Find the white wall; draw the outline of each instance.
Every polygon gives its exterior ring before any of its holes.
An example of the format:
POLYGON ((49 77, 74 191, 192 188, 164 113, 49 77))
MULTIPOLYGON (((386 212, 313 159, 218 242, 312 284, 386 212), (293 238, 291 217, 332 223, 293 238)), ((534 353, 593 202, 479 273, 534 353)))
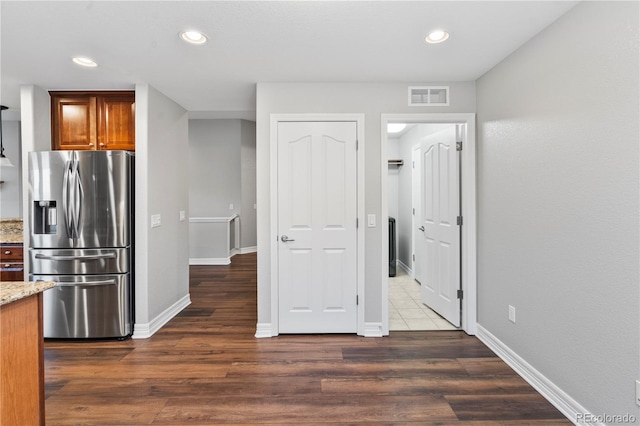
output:
POLYGON ((136 254, 136 304, 136 323, 134 329, 134 337, 146 337, 154 332, 174 315, 190 303, 189 290, 188 253, 189 247, 188 220, 180 221, 180 211, 188 212, 188 126, 187 114, 184 109, 149 85, 136 85, 136 254), (161 214, 161 227, 150 228, 150 216, 161 214))
POLYGON ((0 218, 15 218, 22 217, 22 163, 21 159, 20 122, 15 120, 9 121, 3 117, 2 122, 2 141, 5 155, 11 162, 14 167, 0 167, 0 181, 4 181, 0 186, 0 218))
MULTIPOLYGON (((20 88, 21 137, 22 147, 21 170, 28 171, 28 152, 37 151, 46 151, 51 149, 50 101, 50 97, 47 91, 37 86, 31 85, 25 85, 20 88)), ((28 212, 29 195, 28 172, 22 174, 22 212, 28 212)), ((28 220, 23 220, 24 244, 26 248, 29 244, 30 224, 28 220)), ((29 272, 30 268, 28 256, 24 256, 24 270, 29 272)))
POLYGON ((635 402, 635 380, 639 378, 640 329, 639 286, 639 137, 639 6, 637 2, 582 2, 488 73, 478 80, 478 324, 594 415, 640 415, 635 402), (516 307, 516 324, 507 321, 508 304, 516 307))
MULTIPOLYGON (((386 182, 387 186, 387 195, 388 213, 389 217, 397 218, 398 214, 398 199, 400 187, 399 186, 399 177, 402 167, 394 165, 387 165, 387 178, 386 182)), ((390 138, 388 144, 387 149, 388 159, 401 159, 400 150, 400 139, 396 138, 390 138)))
POLYGON ((271 322, 271 295, 270 210, 271 196, 269 183, 270 171, 270 113, 361 113, 365 115, 364 147, 365 151, 365 214, 376 214, 378 226, 374 228, 366 228, 365 233, 365 322, 382 323, 382 305, 388 301, 382 299, 382 277, 380 263, 383 251, 383 230, 387 225, 387 220, 381 218, 381 185, 386 183, 386 174, 381 176, 381 154, 380 150, 381 130, 381 113, 410 113, 475 112, 475 82, 460 82, 450 83, 451 103, 449 107, 408 107, 407 86, 418 84, 414 82, 404 83, 360 83, 258 83, 257 88, 257 148, 258 252, 258 323, 267 324, 271 322))

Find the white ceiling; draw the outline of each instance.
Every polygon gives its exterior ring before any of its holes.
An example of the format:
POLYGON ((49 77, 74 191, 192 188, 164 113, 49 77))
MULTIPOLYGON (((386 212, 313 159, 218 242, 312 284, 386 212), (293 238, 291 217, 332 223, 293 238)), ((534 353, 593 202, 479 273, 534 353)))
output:
POLYGON ((0 4, 1 82, 0 102, 17 111, 19 107, 19 84, 34 84, 48 90, 77 89, 132 89, 136 83, 148 83, 184 107, 192 117, 253 117, 255 113, 255 86, 257 82, 391 82, 428 83, 475 80, 575 5, 575 1, 90 1, 18 1, 2 0, 0 4), (205 32, 211 39, 203 46, 188 46, 178 38, 179 31, 193 28, 205 32), (436 28, 447 29, 452 37, 441 45, 428 45, 423 41, 426 34, 436 28), (71 56, 89 56, 99 64, 96 69, 82 68, 72 63, 71 56))

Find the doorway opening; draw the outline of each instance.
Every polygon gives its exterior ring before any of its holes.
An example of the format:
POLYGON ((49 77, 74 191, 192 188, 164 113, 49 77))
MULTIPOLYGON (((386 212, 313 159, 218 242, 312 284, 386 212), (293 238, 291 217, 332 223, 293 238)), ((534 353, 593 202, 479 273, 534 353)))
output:
MULTIPOLYGON (((430 139, 447 141, 454 151, 459 123, 389 123, 387 127, 387 144, 388 166, 387 184, 389 223, 389 331, 411 330, 415 331, 458 330, 460 316, 459 301, 455 299, 459 284, 457 279, 455 284, 457 288, 444 289, 449 292, 447 305, 455 305, 444 309, 454 310, 455 320, 450 322, 436 303, 431 302, 427 287, 430 267, 426 265, 427 251, 423 220, 425 213, 423 203, 434 208, 434 203, 425 199, 425 195, 434 193, 433 188, 427 186, 432 184, 433 179, 427 170, 423 171, 423 153, 429 159, 434 158, 424 151, 434 148, 422 146, 430 139)), ((451 188, 451 197, 459 197, 459 183, 456 188, 451 188)), ((459 269, 459 258, 455 263, 455 267, 459 269)))
POLYGON ((475 335, 476 323, 475 150, 475 114, 382 114, 382 211, 383 217, 389 217, 389 228, 384 233, 383 268, 383 331, 460 329, 475 335), (390 128, 397 124, 399 129, 392 133, 390 128))

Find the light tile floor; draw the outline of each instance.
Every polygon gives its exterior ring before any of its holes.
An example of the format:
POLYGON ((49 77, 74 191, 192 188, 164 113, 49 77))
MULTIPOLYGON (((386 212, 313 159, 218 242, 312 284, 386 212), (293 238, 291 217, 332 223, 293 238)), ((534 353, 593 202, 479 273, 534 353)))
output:
POLYGON ((396 277, 389 277, 389 328, 391 331, 412 330, 456 330, 454 326, 421 302, 420 291, 420 285, 400 267, 398 267, 396 277))

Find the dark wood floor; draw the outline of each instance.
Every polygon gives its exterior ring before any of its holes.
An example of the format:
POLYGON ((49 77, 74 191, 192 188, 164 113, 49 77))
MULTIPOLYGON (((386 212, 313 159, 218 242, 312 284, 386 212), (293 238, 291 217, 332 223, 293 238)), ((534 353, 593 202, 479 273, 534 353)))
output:
POLYGON ((570 424, 560 413, 480 342, 462 332, 393 332, 386 338, 364 338, 351 335, 287 335, 266 339, 254 339, 256 320, 256 255, 237 255, 230 266, 191 267, 191 305, 149 339, 118 342, 45 342, 46 425, 96 424, 107 425, 168 424, 319 424, 323 423, 362 424, 380 423, 389 424, 570 424))

